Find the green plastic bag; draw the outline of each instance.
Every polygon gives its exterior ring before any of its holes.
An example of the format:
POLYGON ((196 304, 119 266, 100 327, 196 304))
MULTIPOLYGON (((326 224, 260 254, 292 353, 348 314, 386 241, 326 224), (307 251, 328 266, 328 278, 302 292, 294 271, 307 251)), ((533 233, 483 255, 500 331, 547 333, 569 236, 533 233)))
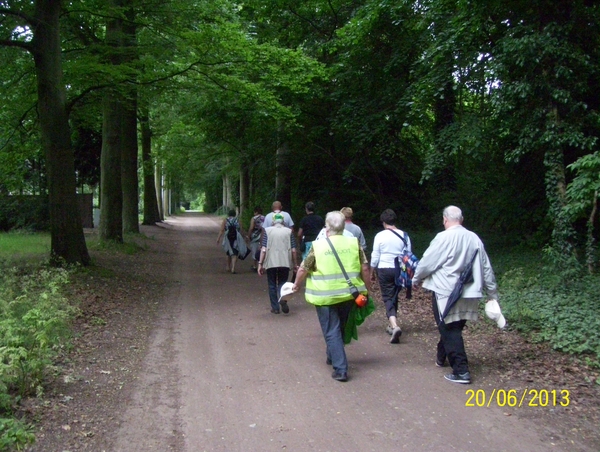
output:
POLYGON ((375 311, 375 305, 371 296, 368 296, 368 303, 362 308, 354 304, 351 310, 344 330, 343 337, 344 344, 349 344, 352 339, 358 340, 358 336, 357 327, 362 324, 369 315, 375 311))

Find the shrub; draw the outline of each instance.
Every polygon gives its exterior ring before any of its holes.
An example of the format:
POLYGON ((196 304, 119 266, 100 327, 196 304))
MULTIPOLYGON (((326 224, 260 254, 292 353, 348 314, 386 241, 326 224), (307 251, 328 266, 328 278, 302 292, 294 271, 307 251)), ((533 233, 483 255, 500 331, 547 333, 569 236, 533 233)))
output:
MULTIPOLYGON (((61 289, 68 281, 68 270, 57 268, 38 268, 21 269, 13 268, 4 270, 0 275, 0 415, 5 414, 9 415, 15 403, 24 395, 41 394, 43 379, 60 351, 67 343, 69 329, 68 324, 75 312, 61 293, 61 289)), ((16 420, 2 419, 0 426, 0 445, 18 445, 30 440, 30 434, 16 420)))
POLYGON ((31 431, 31 427, 24 424, 18 420, 13 418, 4 418, 0 417, 0 450, 15 450, 13 449, 21 450, 22 446, 35 442, 35 437, 31 431))
POLYGON ((508 320, 515 328, 528 334, 536 340, 548 341, 555 349, 569 353, 590 355, 596 360, 600 360, 600 277, 596 275, 576 276, 571 269, 563 272, 548 266, 534 276, 526 276, 526 270, 520 267, 507 271, 503 276, 499 284, 503 309, 508 320))
POLYGON ((49 229, 49 220, 48 199, 44 196, 0 196, 0 230, 5 231, 16 229, 26 229, 34 231, 45 231, 49 229))

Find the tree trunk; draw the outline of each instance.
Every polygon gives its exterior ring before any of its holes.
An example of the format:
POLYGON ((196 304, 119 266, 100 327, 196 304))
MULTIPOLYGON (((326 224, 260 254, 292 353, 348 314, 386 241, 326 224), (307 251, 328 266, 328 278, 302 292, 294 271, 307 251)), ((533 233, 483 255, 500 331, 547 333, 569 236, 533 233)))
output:
POLYGON ((99 229, 99 236, 102 241, 110 241, 123 242, 123 229, 122 214, 123 204, 121 170, 121 124, 122 120, 121 109, 122 104, 119 99, 117 93, 111 90, 104 95, 103 102, 103 130, 101 160, 101 215, 99 229))
POLYGON ((141 134, 142 156, 142 163, 144 182, 143 205, 143 225, 153 225, 162 220, 159 212, 155 182, 154 167, 151 152, 151 131, 149 123, 149 117, 147 108, 140 108, 140 122, 141 134))
MULTIPOLYGON (((565 209, 567 203, 566 186, 566 179, 564 159, 564 153, 562 149, 554 143, 550 143, 550 148, 546 150, 544 158, 544 164, 546 168, 545 180, 546 184, 546 196, 549 203, 549 217, 554 220, 554 225, 552 233, 552 242, 555 249, 561 255, 567 257, 574 256, 575 252, 575 247, 573 243, 575 232, 565 209)), ((554 122, 556 128, 559 129, 559 122, 558 109, 554 106, 550 107, 552 121, 554 122)))
MULTIPOLYGON (((444 147, 440 140, 441 132, 455 121, 456 96, 454 88, 454 81, 451 74, 453 67, 448 67, 448 79, 443 86, 443 96, 439 96, 435 99, 434 108, 434 128, 438 147, 444 147)), ((444 155, 444 166, 438 169, 432 181, 439 193, 446 195, 448 199, 440 199, 446 205, 449 199, 453 199, 458 187, 456 171, 456 156, 444 155)), ((444 153, 445 149, 439 149, 438 153, 444 153)), ((449 55, 447 61, 453 61, 449 55)))
MULTIPOLYGON (((103 99, 103 129, 101 159, 101 215, 99 231, 100 241, 108 241, 123 242, 123 219, 122 215, 123 203, 121 164, 122 166, 122 131, 124 102, 121 94, 115 88, 108 88, 105 93, 103 99)), ((122 38, 122 20, 118 18, 107 20, 105 41, 112 49, 109 55, 109 62, 116 66, 121 62, 120 49, 122 38)))
MULTIPOLYGON (((122 212, 124 233, 139 233, 139 208, 138 157, 137 132, 137 103, 134 97, 131 99, 127 99, 123 109, 123 114, 121 152, 121 173, 123 197, 123 208, 122 212)), ((135 88, 130 94, 135 96, 135 88)))
POLYGON ((159 164, 155 164, 155 185, 157 193, 157 203, 159 211, 159 215, 161 219, 161 221, 165 219, 165 214, 163 200, 163 195, 164 187, 162 181, 163 177, 162 176, 162 168, 159 164))
POLYGON ((223 207, 227 210, 234 207, 233 203, 232 194, 233 190, 232 186, 231 179, 228 174, 223 174, 223 207))
POLYGON ((276 153, 276 200, 278 200, 282 203, 283 209, 288 212, 292 211, 291 200, 291 166, 289 160, 289 147, 286 141, 278 146, 276 153))
POLYGON ((76 184, 74 158, 66 109, 66 94, 63 80, 59 18, 61 7, 61 0, 38 0, 35 5, 38 24, 34 27, 33 50, 37 78, 38 106, 42 146, 45 152, 49 198, 51 245, 51 258, 56 265, 62 261, 87 265, 91 262, 86 245, 76 194, 76 184))
POLYGON ((598 202, 598 191, 596 190, 593 196, 592 209, 588 220, 587 227, 586 256, 586 262, 588 269, 589 274, 594 274, 596 268, 597 262, 596 241, 594 235, 594 224, 596 219, 598 208, 597 210, 598 202))
POLYGON ((240 207, 239 216, 242 217, 244 213, 248 208, 249 204, 249 170, 249 166, 245 164, 242 164, 239 177, 240 177, 240 188, 239 192, 240 200, 240 207))
MULTIPOLYGON (((122 151, 121 169, 123 197, 123 233, 139 233, 139 192, 138 167, 137 107, 137 93, 136 80, 132 79, 126 87, 123 112, 122 151)), ((121 45, 123 58, 121 63, 132 63, 137 59, 135 13, 131 7, 126 12, 127 20, 122 24, 123 30, 121 45)))
POLYGON ((172 206, 171 199, 172 201, 170 184, 163 170, 162 175, 162 198, 163 214, 165 217, 172 215, 172 206))

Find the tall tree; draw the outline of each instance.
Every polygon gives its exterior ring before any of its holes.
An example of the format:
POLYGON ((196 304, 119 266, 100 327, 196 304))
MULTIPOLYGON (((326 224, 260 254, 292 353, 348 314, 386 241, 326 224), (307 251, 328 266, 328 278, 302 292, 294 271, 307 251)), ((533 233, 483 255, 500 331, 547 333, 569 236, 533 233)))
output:
POLYGON ((142 167, 144 184, 143 201, 143 225, 153 225, 162 220, 159 209, 155 180, 155 173, 152 155, 152 131, 150 125, 150 120, 147 105, 143 105, 140 109, 140 122, 141 136, 142 158, 142 167))
MULTIPOLYGON (((123 243, 123 214, 122 169, 123 129, 126 101, 118 86, 113 86, 107 89, 103 98, 103 138, 101 158, 101 216, 99 230, 100 239, 104 241, 113 241, 123 243)), ((108 63, 114 66, 119 66, 122 61, 121 47, 123 40, 123 18, 116 14, 107 20, 105 40, 110 49, 108 53, 108 63)), ((111 2, 112 6, 119 6, 119 0, 111 2)))
MULTIPOLYGON (((139 233, 139 206, 138 160, 137 105, 137 89, 135 72, 131 70, 132 74, 128 78, 125 88, 123 110, 121 168, 123 199, 123 233, 139 233)), ((125 18, 123 22, 123 34, 121 43, 123 63, 132 66, 137 59, 137 50, 135 12, 130 4, 125 11, 125 18)))
POLYGON ((0 8, 0 15, 18 20, 16 24, 11 20, 2 24, 3 33, 7 31, 6 26, 14 25, 11 34, 19 26, 23 29, 30 29, 33 36, 31 41, 7 38, 0 40, 0 45, 17 46, 27 50, 34 56, 37 81, 38 108, 42 145, 45 151, 47 170, 50 213, 51 255, 54 262, 80 263, 85 265, 89 264, 90 259, 86 245, 76 195, 76 189, 74 160, 66 107, 66 94, 63 79, 59 20, 61 11, 61 0, 36 0, 33 4, 33 11, 0 8))

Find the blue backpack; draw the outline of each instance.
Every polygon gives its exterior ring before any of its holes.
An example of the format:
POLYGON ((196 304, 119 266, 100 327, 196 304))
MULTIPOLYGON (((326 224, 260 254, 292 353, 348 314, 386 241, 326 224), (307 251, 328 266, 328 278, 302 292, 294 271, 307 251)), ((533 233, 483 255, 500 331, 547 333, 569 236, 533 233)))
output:
POLYGON ((394 231, 390 230, 404 242, 405 248, 401 255, 397 256, 394 261, 395 263, 395 285, 401 289, 406 289, 406 298, 408 299, 412 298, 412 279, 419 261, 419 259, 410 251, 406 248, 408 245, 406 239, 394 231))

